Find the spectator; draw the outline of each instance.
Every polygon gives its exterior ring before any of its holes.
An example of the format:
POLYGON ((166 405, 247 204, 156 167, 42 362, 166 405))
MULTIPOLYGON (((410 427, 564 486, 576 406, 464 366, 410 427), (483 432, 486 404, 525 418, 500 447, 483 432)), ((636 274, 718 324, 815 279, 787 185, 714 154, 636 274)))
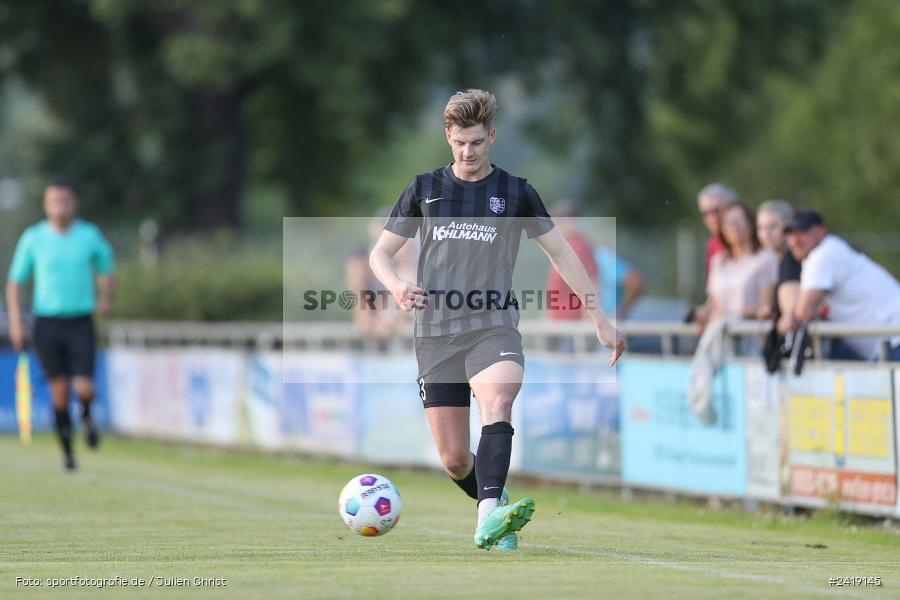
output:
POLYGON ((725 249, 719 234, 719 211, 725 206, 738 201, 737 193, 731 188, 720 183, 711 183, 703 188, 698 195, 698 207, 704 223, 710 233, 706 246, 706 274, 708 278, 711 267, 712 259, 725 249))
MULTIPOLYGON (((593 243, 578 229, 577 222, 578 207, 573 201, 565 199, 555 202, 552 210, 553 220, 560 232, 569 243, 582 263, 592 281, 597 282, 598 276, 598 270, 593 251, 593 243)), ((578 297, 566 283, 552 264, 548 271, 546 286, 548 293, 557 292, 556 296, 557 300, 548 306, 547 317, 554 320, 576 320, 581 318, 583 314, 581 302, 578 297)))
MULTIPOLYGON (((399 332, 408 330, 412 323, 412 314, 399 309, 392 298, 373 274, 368 259, 371 245, 361 243, 351 251, 345 262, 345 283, 348 289, 359 296, 359 300, 353 309, 353 320, 358 330, 367 337, 375 339, 378 350, 384 352, 388 350, 390 340, 399 332), (375 294, 373 303, 369 304, 363 294, 370 292, 375 294)), ((416 281, 417 247, 417 239, 413 238, 407 241, 394 257, 398 272, 409 281, 416 281)), ((387 211, 378 212, 368 226, 368 236, 373 244, 381 233, 387 211)))
POLYGON ((778 269, 778 259, 772 251, 761 248, 754 225, 755 221, 753 213, 747 205, 739 201, 726 204, 719 212, 720 225, 719 238, 725 250, 714 257, 711 265, 707 288, 708 296, 707 302, 696 310, 698 324, 703 327, 714 320, 725 318, 746 318, 755 319, 759 314, 771 310, 771 300, 778 269))
MULTIPOLYGON (((795 329, 817 317, 820 304, 824 301, 828 303, 828 319, 834 322, 900 325, 900 283, 882 267, 863 254, 853 249, 842 239, 829 233, 821 214, 809 209, 798 209, 786 229, 788 244, 795 258, 802 262, 799 296, 793 313, 795 329)), ((836 341, 832 344, 831 359, 873 360, 878 358, 879 339, 874 337, 851 337, 836 341)), ((900 335, 889 339, 889 360, 900 360, 900 335)))
POLYGON ((597 265, 602 305, 603 310, 609 315, 614 315, 618 319, 626 318, 634 304, 643 292, 645 284, 642 276, 631 264, 610 249, 598 246, 594 253, 595 261, 597 265))
POLYGON ((770 306, 762 306, 758 317, 762 319, 774 318, 779 331, 783 333, 792 328, 794 306, 799 292, 801 265, 788 249, 785 228, 792 218, 793 210, 790 204, 782 200, 767 200, 761 204, 757 212, 757 233, 762 247, 773 251, 779 258, 778 277, 774 288, 770 306))

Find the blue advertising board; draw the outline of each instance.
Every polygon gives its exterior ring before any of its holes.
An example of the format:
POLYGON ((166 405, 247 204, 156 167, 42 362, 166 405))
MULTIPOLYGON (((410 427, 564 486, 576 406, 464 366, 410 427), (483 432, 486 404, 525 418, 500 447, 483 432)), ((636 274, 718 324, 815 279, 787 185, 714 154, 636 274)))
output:
MULTIPOLYGON (((620 378, 622 409, 622 476, 626 483, 674 489, 691 492, 737 496, 744 495, 747 487, 747 458, 744 369, 740 364, 728 365, 719 371, 712 385, 712 405, 717 417, 714 423, 707 425, 698 420, 689 409, 686 397, 690 375, 690 362, 632 359, 620 365, 620 378)), ((777 426, 777 417, 773 415, 773 427, 777 426)))
MULTIPOLYGON (((0 432, 17 432, 15 374, 19 355, 11 349, 0 350, 0 432)), ((32 428, 34 432, 51 430, 53 421, 49 387, 36 355, 33 351, 29 352, 32 393, 32 428)), ((101 429, 108 429, 110 421, 110 416, 107 389, 106 364, 106 353, 99 350, 96 357, 95 378, 96 397, 92 410, 92 415, 101 429)), ((77 424, 80 413, 74 393, 71 398, 70 411, 77 424)))
POLYGON ((516 403, 514 419, 518 421, 516 434, 522 449, 521 470, 528 473, 577 476, 592 475, 608 478, 617 478, 620 474, 620 407, 615 369, 599 362, 595 356, 585 359, 567 358, 563 359, 546 357, 529 358, 526 373, 526 379, 516 403))
POLYGON ((360 456, 375 463, 440 466, 416 382, 418 369, 415 359, 412 355, 402 357, 372 356, 359 359, 357 372, 363 382, 360 409, 360 456))

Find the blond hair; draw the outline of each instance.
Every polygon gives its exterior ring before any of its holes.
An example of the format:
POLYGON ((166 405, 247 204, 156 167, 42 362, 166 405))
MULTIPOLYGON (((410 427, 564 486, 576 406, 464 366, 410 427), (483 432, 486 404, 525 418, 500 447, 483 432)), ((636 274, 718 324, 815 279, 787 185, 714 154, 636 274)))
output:
POLYGON ((762 203, 757 210, 757 214, 764 212, 770 212, 777 215, 780 219, 783 226, 791 222, 793 215, 793 208, 788 202, 780 199, 770 199, 762 203))
POLYGON ((448 102, 444 110, 443 116, 446 127, 450 129, 454 126, 464 128, 481 125, 490 130, 496 111, 496 98, 492 93, 478 89, 468 89, 468 90, 455 93, 448 102))

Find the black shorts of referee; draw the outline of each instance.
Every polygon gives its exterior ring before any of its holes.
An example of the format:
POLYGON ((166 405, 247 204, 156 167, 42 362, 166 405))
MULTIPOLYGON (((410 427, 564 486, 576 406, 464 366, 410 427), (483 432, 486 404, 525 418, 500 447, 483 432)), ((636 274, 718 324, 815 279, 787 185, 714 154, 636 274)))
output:
POLYGON ((92 314, 69 317, 36 317, 32 339, 47 380, 63 377, 94 377, 96 347, 96 336, 92 314))

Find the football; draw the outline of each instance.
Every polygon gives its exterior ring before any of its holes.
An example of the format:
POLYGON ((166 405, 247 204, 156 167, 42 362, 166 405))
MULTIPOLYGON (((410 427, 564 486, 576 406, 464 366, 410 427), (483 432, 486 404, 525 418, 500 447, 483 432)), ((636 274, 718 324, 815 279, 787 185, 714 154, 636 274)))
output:
POLYGON ((351 479, 344 487, 339 496, 338 505, 339 513, 343 521, 353 532, 366 537, 380 536, 388 532, 398 523, 402 509, 401 497, 395 485, 386 477, 376 474, 362 474, 351 479))

